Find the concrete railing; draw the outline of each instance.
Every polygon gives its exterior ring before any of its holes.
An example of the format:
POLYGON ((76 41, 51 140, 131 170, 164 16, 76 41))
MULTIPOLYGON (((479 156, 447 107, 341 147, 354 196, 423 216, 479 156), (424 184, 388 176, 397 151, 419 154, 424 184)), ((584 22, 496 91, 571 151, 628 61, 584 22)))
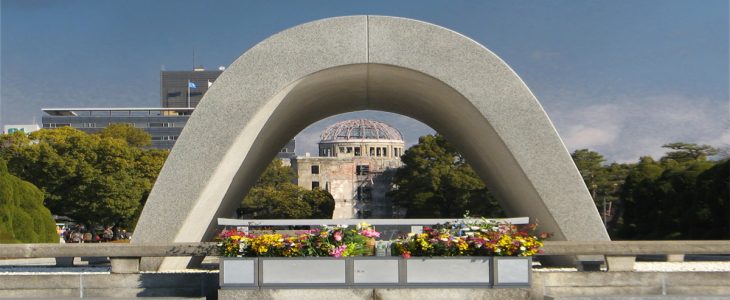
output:
MULTIPOLYGON (((219 252, 215 242, 206 242, 202 243, 142 244, 121 244, 113 243, 91 244, 6 244, 0 245, 0 259, 25 258, 96 257, 111 257, 112 273, 131 273, 138 272, 139 258, 145 257, 198 256, 218 256, 219 252)), ((611 271, 621 271, 633 268, 633 262, 636 255, 714 254, 730 254, 730 240, 714 240, 712 241, 546 241, 544 247, 545 255, 564 255, 568 256, 587 255, 605 255, 608 266, 611 271)))

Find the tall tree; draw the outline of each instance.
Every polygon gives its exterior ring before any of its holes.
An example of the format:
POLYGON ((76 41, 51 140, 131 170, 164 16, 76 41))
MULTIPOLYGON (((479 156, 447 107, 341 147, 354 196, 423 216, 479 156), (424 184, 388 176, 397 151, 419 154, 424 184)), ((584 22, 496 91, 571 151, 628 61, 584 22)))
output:
POLYGON ((459 217, 464 215, 467 211, 474 215, 493 217, 499 217, 504 216, 500 206, 461 154, 441 135, 427 135, 419 138, 419 143, 406 150, 401 158, 404 165, 396 172, 394 183, 397 188, 389 194, 394 197, 394 203, 406 210, 406 216, 411 218, 424 217, 459 217))
POLYGON ((706 160, 714 151, 711 147, 682 143, 674 143, 666 148, 672 149, 658 162, 649 157, 642 157, 640 161, 628 176, 620 194, 623 208, 615 237, 625 239, 692 239, 727 238, 730 233, 728 229, 728 194, 730 190, 727 161, 719 162, 706 160))
POLYGON ((686 226, 690 237, 696 239, 730 239, 730 159, 725 159, 706 170, 699 175, 696 180, 695 194, 689 210, 690 213, 686 216, 685 224, 691 224, 691 226, 686 226))
POLYGON ((578 169, 581 174, 598 210, 606 221, 613 223, 615 220, 613 212, 621 208, 612 204, 619 203, 618 191, 632 167, 631 165, 614 163, 608 165, 604 165, 605 159, 600 153, 586 149, 580 149, 573 152, 571 156, 578 169))
POLYGON ((274 159, 242 201, 239 210, 239 214, 258 219, 300 219, 323 218, 331 218, 333 213, 335 204, 334 199, 329 192, 318 188, 307 190, 292 183, 295 179, 295 175, 290 166, 283 166, 281 159, 274 159))
POLYGON ((69 127, 50 130, 41 130, 33 133, 29 136, 7 135, 0 136, 0 155, 9 161, 8 165, 11 172, 41 188, 45 195, 45 203, 53 213, 70 217, 80 222, 91 224, 117 224, 129 226, 152 185, 166 154, 157 150, 145 150, 128 144, 126 140, 114 137, 105 137, 101 135, 90 135, 69 127), (156 163, 148 164, 151 160, 156 163))
POLYGON ((684 163, 696 161, 705 161, 709 157, 718 154, 719 150, 709 145, 699 145, 690 143, 676 142, 662 145, 663 148, 667 148, 673 150, 666 153, 666 155, 660 161, 665 162, 673 160, 679 163, 684 163))
POLYGON ((126 141, 128 145, 136 147, 147 147, 151 145, 151 136, 143 130, 136 128, 128 124, 116 123, 118 124, 111 124, 107 127, 103 129, 98 134, 104 138, 117 138, 126 141))

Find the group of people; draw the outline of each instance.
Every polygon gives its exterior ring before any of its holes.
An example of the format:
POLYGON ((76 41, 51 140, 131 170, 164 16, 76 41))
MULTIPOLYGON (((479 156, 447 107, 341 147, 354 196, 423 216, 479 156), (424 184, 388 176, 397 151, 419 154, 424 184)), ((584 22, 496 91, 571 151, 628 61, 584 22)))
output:
POLYGON ((130 238, 130 234, 126 230, 111 226, 107 226, 102 228, 92 229, 87 229, 85 225, 81 224, 76 224, 74 227, 68 228, 60 232, 62 238, 65 243, 89 243, 108 242, 122 240, 126 240, 130 238))

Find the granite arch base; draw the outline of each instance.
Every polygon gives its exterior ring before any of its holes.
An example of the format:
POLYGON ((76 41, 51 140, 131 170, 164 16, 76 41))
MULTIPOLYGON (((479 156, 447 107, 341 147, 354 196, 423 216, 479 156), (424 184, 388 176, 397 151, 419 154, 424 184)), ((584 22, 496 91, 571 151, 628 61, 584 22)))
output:
MULTIPOLYGON (((409 19, 379 16, 352 16, 320 20, 294 27, 272 36, 247 51, 224 72, 206 94, 188 122, 166 162, 148 199, 136 228, 132 243, 177 242, 196 242, 212 239, 216 228, 215 217, 228 217, 282 145, 311 123, 331 115, 360 110, 380 110, 410 116, 427 124, 445 136, 461 151, 511 216, 527 216, 539 221, 542 230, 553 232, 556 240, 605 240, 609 238, 590 195, 557 132, 540 104, 521 79, 496 55, 481 45, 460 34, 435 25, 409 19)), ((145 259, 142 268, 164 270, 185 268, 189 260, 179 258, 145 259)))

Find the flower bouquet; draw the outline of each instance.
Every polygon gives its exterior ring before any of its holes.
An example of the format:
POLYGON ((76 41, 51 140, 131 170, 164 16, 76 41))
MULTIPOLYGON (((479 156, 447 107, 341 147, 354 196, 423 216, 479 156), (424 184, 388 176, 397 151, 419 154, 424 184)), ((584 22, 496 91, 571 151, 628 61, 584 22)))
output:
POLYGON ((319 228, 299 232, 294 236, 287 236, 275 233, 254 235, 232 229, 221 232, 218 237, 218 246, 222 255, 228 257, 322 257, 326 256, 339 257, 361 256, 373 252, 369 247, 370 241, 381 235, 366 223, 362 223, 355 229, 349 229, 344 225, 332 227, 323 226, 319 228))
POLYGON ((441 256, 531 256, 542 252, 543 241, 549 237, 549 233, 531 234, 537 226, 533 224, 524 226, 520 228, 510 223, 499 223, 483 219, 471 223, 463 222, 449 226, 449 224, 432 228, 424 227, 423 232, 418 234, 410 234, 404 238, 394 241, 392 245, 392 253, 407 258, 413 256, 426 257, 441 256))

